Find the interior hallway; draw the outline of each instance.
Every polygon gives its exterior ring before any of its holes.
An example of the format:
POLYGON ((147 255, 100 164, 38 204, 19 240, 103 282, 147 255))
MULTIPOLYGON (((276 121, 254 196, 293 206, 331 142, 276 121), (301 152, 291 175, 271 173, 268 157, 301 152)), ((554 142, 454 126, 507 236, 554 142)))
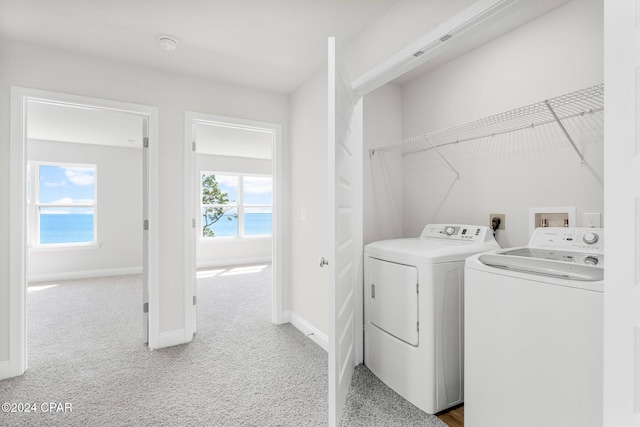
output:
POLYGON ((37 412, 3 414, 1 425, 223 425, 230 426, 263 425, 325 425, 327 418, 327 353, 290 325, 273 326, 270 318, 271 266, 253 266, 201 272, 198 281, 198 332, 192 343, 153 351, 147 350, 142 342, 142 299, 141 276, 127 276, 35 284, 28 289, 29 367, 25 375, 0 382, 0 392, 3 402, 37 402, 37 412), (39 407, 42 402, 59 402, 72 404, 72 412, 44 413, 39 407))

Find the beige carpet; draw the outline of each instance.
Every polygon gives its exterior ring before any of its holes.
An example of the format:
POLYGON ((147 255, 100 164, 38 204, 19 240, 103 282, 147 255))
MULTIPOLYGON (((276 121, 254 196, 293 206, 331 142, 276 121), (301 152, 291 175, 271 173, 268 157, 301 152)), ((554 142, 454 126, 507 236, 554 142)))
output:
POLYGON ((5 402, 37 403, 38 411, 29 413, 0 413, 0 424, 12 426, 62 425, 69 426, 187 425, 230 426, 313 426, 326 424, 327 415, 327 354, 290 325, 272 326, 270 318, 270 266, 259 269, 228 269, 198 280, 198 332, 193 343, 150 352, 141 342, 141 288, 139 275, 56 283, 37 284, 28 295, 29 345, 29 369, 24 376, 0 382, 0 400, 5 402), (73 412, 46 413, 38 409, 43 402, 71 403, 73 412))
MULTIPOLYGON (((36 409, 32 412, 0 413, 0 426, 327 426, 327 353, 290 325, 277 326, 271 325, 271 267, 267 265, 202 271, 198 280, 198 332, 192 343, 150 352, 142 342, 141 301, 141 276, 127 276, 36 284, 28 290, 29 370, 21 377, 0 381, 0 401, 36 409)), ((341 426, 445 426, 437 418, 423 413, 390 390, 363 366, 359 366, 354 376, 341 426)))

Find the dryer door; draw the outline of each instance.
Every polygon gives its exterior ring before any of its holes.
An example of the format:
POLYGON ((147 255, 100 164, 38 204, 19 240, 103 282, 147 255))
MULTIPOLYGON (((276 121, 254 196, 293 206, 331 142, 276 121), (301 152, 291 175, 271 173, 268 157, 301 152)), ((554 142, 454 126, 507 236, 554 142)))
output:
POLYGON ((368 288, 365 293, 368 299, 366 303, 369 313, 368 319, 372 324, 397 338, 414 346, 418 346, 418 271, 416 267, 396 263, 373 258, 371 258, 368 288))

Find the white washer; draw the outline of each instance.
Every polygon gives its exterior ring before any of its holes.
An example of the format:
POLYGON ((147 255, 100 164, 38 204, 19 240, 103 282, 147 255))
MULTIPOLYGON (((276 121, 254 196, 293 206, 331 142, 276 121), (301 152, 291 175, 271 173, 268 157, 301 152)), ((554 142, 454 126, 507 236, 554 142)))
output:
POLYGON ((374 374, 404 398, 425 412, 433 414, 461 403, 463 399, 463 299, 464 259, 470 255, 499 248, 490 229, 483 226, 431 224, 425 227, 420 237, 380 241, 367 245, 364 252, 365 290, 365 363, 374 374))
POLYGON ((465 308, 465 425, 471 427, 514 425, 525 427, 577 427, 602 426, 603 370, 603 316, 604 236, 603 229, 585 228, 537 228, 527 247, 499 250, 471 257, 466 261, 465 308))

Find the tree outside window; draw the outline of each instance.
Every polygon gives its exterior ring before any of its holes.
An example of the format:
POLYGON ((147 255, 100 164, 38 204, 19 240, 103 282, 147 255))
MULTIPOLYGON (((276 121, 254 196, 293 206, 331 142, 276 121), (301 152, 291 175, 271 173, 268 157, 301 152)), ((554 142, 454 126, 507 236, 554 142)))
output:
POLYGON ((202 214, 202 238, 235 237, 269 237, 272 233, 272 178, 268 176, 254 176, 219 174, 211 172, 201 172, 202 214))
POLYGON ((209 238, 207 237, 237 236, 237 221, 238 217, 237 208, 238 180, 238 176, 220 176, 217 180, 215 174, 207 172, 202 172, 202 217, 202 237, 209 238), (220 221, 228 223, 221 226, 215 226, 220 221))

